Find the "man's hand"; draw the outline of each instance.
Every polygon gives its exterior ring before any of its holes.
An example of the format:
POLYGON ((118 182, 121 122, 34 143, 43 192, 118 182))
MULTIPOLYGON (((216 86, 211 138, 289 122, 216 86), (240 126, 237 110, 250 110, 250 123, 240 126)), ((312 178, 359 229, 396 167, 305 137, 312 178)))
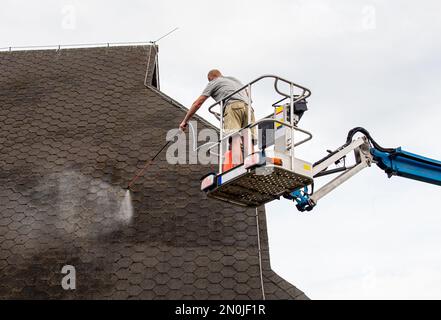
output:
POLYGON ((184 132, 185 132, 186 128, 187 128, 188 124, 186 120, 183 120, 179 126, 179 129, 184 132))
POLYGON ((188 122, 197 111, 202 105, 206 100, 209 97, 202 95, 192 104, 192 105, 188 111, 184 119, 181 123, 179 127, 179 128, 181 131, 185 131, 188 125, 188 122))

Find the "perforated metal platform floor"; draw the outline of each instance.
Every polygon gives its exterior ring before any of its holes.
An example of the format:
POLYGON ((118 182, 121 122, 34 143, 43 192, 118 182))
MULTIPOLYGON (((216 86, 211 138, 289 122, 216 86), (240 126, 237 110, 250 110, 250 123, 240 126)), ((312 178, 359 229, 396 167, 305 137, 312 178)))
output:
POLYGON ((254 169, 208 192, 209 197, 249 207, 257 207, 278 198, 285 193, 295 190, 308 185, 312 183, 312 179, 295 173, 277 166, 267 166, 254 169))

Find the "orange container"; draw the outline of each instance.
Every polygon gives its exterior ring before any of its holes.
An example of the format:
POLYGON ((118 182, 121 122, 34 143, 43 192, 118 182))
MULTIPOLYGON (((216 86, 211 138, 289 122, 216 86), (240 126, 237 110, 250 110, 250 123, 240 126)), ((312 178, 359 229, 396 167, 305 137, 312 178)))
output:
POLYGON ((234 166, 233 161, 232 152, 233 151, 229 150, 224 153, 224 161, 222 167, 222 171, 224 172, 229 170, 233 168, 234 166))

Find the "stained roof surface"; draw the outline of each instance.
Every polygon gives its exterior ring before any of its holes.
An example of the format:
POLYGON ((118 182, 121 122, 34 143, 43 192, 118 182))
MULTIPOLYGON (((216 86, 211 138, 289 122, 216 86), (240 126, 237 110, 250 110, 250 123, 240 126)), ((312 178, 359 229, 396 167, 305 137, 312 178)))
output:
MULTIPOLYGON (((199 189, 199 178, 210 171, 210 166, 195 164, 174 165, 166 163, 164 151, 136 183, 128 200, 124 189, 128 181, 163 144, 168 130, 176 127, 185 112, 178 104, 153 88, 144 87, 144 81, 148 64, 147 84, 153 84, 156 49, 151 46, 120 47, 8 52, 0 54, 0 298, 11 298, 174 299, 263 299, 306 299, 302 292, 275 274, 270 267, 267 235, 264 209, 245 209, 207 198, 199 189), (61 285, 63 275, 60 270, 66 265, 73 265, 76 271, 76 290, 64 290, 61 285), (261 248, 260 260, 258 246, 259 240, 261 248), (257 221, 260 226, 258 239, 257 221)), ((207 123, 197 119, 199 130, 208 127, 207 123)))

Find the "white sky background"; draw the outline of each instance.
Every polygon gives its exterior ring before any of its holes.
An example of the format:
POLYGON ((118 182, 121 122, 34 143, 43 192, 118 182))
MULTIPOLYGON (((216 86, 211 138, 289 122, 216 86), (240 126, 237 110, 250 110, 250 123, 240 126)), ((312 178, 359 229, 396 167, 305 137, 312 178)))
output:
MULTIPOLYGON (((415 1, 406 0, 378 1, 343 0, 239 1, 3 1, 0 7, 0 47, 8 46, 137 41, 153 40, 177 26, 180 30, 160 42, 160 74, 162 90, 187 106, 199 95, 206 83, 206 71, 215 67, 246 82, 264 73, 274 73, 309 87, 313 92, 307 112, 300 125, 314 134, 314 140, 301 149, 301 157, 312 162, 325 155, 325 149, 334 149, 344 143, 348 130, 356 126, 365 126, 379 143, 387 147, 401 146, 406 150, 441 160, 440 124, 441 116, 441 20, 439 16, 441 5, 437 0, 415 1)), ((314 299, 343 298, 355 299, 426 298, 441 298, 441 203, 439 187, 395 177, 389 180, 381 170, 374 167, 365 170, 322 200, 311 213, 302 214, 287 200, 277 201, 267 206, 267 213, 271 258, 273 269, 314 299)), ((270 113, 269 106, 259 105, 256 109, 257 117, 270 113)), ((210 120, 214 119, 206 111, 199 112, 210 120)))

